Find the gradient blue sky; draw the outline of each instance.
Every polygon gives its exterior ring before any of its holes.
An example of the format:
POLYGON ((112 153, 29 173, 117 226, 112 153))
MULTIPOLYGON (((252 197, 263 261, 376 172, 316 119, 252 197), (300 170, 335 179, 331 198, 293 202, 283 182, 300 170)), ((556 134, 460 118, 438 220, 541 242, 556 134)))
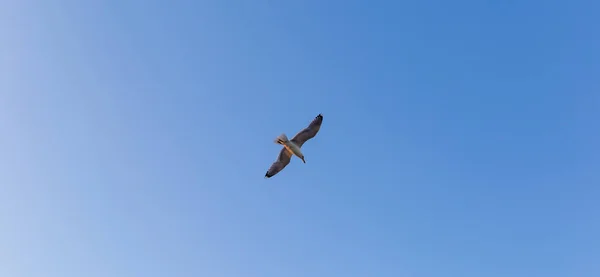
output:
POLYGON ((352 276, 569 277, 600 276, 600 125, 600 54, 600 4, 595 1, 315 1, 110 1, 3 1, 0 10, 0 277, 82 277, 181 276, 238 277, 352 276), (282 132, 292 135, 306 125, 320 112, 325 118, 319 136, 305 144, 306 165, 295 158, 283 172, 268 180, 262 178, 280 149, 272 140, 282 132))

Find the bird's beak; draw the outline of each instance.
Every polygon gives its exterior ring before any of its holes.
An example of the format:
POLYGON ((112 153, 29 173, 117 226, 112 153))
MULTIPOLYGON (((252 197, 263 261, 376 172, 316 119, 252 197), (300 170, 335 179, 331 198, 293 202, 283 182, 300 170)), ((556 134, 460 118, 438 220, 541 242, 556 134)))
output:
POLYGON ((303 157, 302 159, 303 163, 306 163, 303 157))

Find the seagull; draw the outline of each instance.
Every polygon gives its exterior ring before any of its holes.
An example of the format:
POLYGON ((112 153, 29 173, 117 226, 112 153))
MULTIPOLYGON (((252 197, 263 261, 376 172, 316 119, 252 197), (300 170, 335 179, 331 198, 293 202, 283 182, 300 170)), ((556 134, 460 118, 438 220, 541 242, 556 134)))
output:
POLYGON ((264 178, 270 178, 285 168, 290 162, 292 155, 295 155, 305 163, 304 155, 301 151, 301 148, 304 143, 315 136, 320 129, 323 118, 322 114, 318 114, 309 125, 298 133, 289 141, 284 132, 276 138, 274 142, 283 146, 276 161, 272 164, 266 173, 264 178))

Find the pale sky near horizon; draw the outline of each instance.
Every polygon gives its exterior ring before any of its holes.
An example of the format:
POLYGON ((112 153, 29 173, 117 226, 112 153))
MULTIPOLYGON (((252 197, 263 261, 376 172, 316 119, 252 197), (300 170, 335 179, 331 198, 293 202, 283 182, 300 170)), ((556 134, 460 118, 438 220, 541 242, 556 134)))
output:
POLYGON ((600 277, 600 127, 600 54, 600 4, 593 1, 313 1, 26 1, 0 1, 0 277, 130 277, 135 276, 278 277, 313 276, 518 277, 600 277), (306 165, 295 157, 287 168, 269 180, 262 177, 281 149, 272 140, 283 131, 291 137, 321 112, 324 116, 322 131, 303 147, 306 165))

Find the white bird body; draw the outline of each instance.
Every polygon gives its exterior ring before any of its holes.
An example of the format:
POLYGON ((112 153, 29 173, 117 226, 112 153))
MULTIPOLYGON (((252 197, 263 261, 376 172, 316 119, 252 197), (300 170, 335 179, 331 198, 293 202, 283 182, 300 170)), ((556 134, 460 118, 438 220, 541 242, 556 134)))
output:
POLYGON ((296 156, 304 161, 304 156, 301 150, 301 146, 296 145, 296 144, 289 140, 285 134, 281 134, 276 138, 275 142, 282 145, 296 156))
POLYGON ((280 135, 275 139, 275 143, 283 145, 283 146, 276 161, 271 166, 265 174, 265 178, 270 178, 285 168, 289 164, 292 155, 295 155, 305 163, 304 155, 301 150, 304 143, 314 137, 320 129, 324 117, 320 114, 313 119, 309 126, 297 133, 290 141, 284 133, 280 135))
POLYGON ((304 156, 302 152, 301 151, 301 147, 297 146, 297 145, 290 141, 291 142, 286 143, 285 146, 289 150, 291 150, 294 154, 295 155, 301 159, 304 160, 304 156))

